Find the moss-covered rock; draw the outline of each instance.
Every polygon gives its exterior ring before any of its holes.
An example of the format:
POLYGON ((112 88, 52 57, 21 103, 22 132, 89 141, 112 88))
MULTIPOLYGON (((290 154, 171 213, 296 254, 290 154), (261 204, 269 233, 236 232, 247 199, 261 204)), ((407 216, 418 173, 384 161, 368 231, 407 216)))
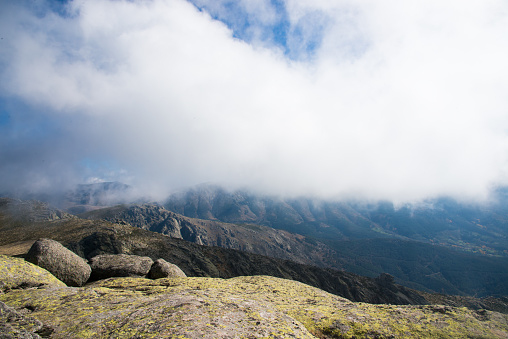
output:
POLYGON ((152 280, 136 278, 114 278, 93 283, 84 288, 61 288, 18 290, 0 295, 0 300, 17 310, 30 309, 31 314, 53 330, 52 338, 121 338, 126 337, 149 338, 260 338, 264 337, 297 338, 508 338, 508 315, 487 311, 475 311, 445 306, 405 306, 356 303, 298 282, 265 276, 253 276, 228 279, 206 278, 180 278, 152 280))
POLYGON ((0 290, 6 291, 13 289, 18 289, 43 286, 59 286, 61 287, 66 286, 63 282, 59 280, 48 271, 40 267, 25 261, 24 259, 0 255, 0 290))

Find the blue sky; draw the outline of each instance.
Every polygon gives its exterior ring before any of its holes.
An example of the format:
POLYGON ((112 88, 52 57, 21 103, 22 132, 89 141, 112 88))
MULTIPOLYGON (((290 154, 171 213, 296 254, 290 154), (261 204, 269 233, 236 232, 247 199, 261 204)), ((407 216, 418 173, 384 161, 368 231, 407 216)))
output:
POLYGON ((287 58, 295 60, 308 60, 319 47, 327 20, 326 14, 319 11, 311 11, 301 18, 301 22, 291 23, 285 1, 276 0, 264 1, 208 1, 196 0, 191 2, 199 9, 209 14, 213 19, 223 22, 231 31, 234 37, 252 44, 260 43, 266 46, 280 49, 287 58), (259 10, 260 6, 265 10, 259 10))
POLYGON ((204 182, 219 183, 231 188, 248 187, 270 194, 305 195, 342 198, 355 197, 412 201, 442 194, 465 199, 485 199, 492 187, 508 184, 508 67, 508 4, 502 0, 440 2, 419 0, 404 4, 397 1, 223 0, 86 0, 58 1, 0 1, 0 192, 15 191, 33 192, 67 188, 86 181, 116 180, 137 186, 143 193, 161 197, 175 189, 204 182))

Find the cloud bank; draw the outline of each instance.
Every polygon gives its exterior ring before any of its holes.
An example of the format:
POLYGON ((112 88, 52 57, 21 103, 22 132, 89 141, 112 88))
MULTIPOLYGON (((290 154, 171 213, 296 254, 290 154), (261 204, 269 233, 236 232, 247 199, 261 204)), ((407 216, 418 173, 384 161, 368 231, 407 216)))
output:
POLYGON ((248 187, 265 193, 295 195, 311 194, 322 197, 363 197, 375 199, 414 200, 444 194, 466 199, 484 198, 493 186, 507 184, 508 146, 508 3, 502 0, 437 2, 420 0, 402 4, 398 1, 258 1, 156 0, 73 0, 60 7, 46 1, 0 4, 0 157, 0 191, 18 188, 40 190, 83 182, 87 178, 124 181, 161 197, 173 189, 205 182, 219 183, 231 188, 248 187))

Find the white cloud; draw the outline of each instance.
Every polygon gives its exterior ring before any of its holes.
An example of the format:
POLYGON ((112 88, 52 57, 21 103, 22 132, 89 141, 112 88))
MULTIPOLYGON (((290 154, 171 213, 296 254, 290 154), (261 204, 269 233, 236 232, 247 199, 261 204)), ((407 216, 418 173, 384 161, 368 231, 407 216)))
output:
MULTIPOLYGON (((469 197, 483 197, 490 186, 506 179, 507 151, 508 61, 508 5, 502 1, 453 1, 446 4, 430 1, 396 2, 354 1, 287 1, 289 31, 301 30, 303 39, 290 49, 299 51, 309 38, 321 41, 311 58, 292 61, 272 45, 235 39, 227 26, 182 0, 126 1, 72 1, 72 15, 64 18, 54 15, 36 17, 16 6, 2 16, 0 28, 11 36, 0 55, 1 89, 5 96, 15 96, 28 103, 44 107, 49 120, 65 116, 78 116, 87 123, 71 127, 76 135, 67 149, 86 149, 86 157, 95 153, 112 158, 148 188, 165 191, 175 187, 210 181, 236 186, 248 186, 272 193, 300 194, 311 193, 326 196, 361 195, 373 198, 415 199, 441 194, 469 197)), ((271 25, 279 18, 267 1, 243 1, 245 9, 261 25, 271 25)), ((215 11, 225 14, 222 1, 215 11)))

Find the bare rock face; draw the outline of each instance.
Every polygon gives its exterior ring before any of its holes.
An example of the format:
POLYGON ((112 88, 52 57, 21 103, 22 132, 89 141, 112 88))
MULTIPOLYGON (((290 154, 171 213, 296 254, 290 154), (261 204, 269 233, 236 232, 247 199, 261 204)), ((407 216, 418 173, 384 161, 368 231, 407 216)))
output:
POLYGON ((186 277, 186 274, 177 266, 173 264, 169 263, 163 259, 157 259, 152 266, 147 276, 152 279, 168 278, 181 277, 186 277))
POLYGON ((45 269, 51 273, 56 277, 69 286, 83 286, 88 280, 91 273, 91 269, 84 259, 71 251, 58 242, 50 239, 38 239, 32 246, 26 256, 26 260, 45 269))
POLYGON ((123 254, 118 254, 114 255, 99 255, 90 259, 90 265, 92 269, 91 280, 99 280, 114 277, 145 277, 149 272, 153 264, 153 260, 149 257, 123 254))

